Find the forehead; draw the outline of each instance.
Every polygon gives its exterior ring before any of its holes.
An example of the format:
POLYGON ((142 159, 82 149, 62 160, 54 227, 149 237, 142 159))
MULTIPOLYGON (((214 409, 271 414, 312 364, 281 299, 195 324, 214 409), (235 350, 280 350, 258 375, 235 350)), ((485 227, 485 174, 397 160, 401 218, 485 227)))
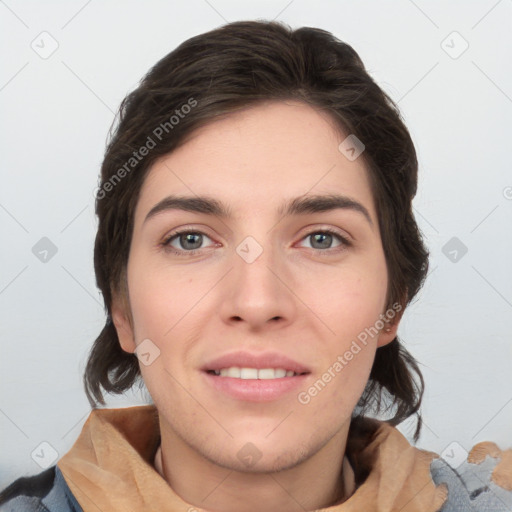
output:
POLYGON ((231 210, 253 215, 281 205, 286 198, 290 199, 308 194, 343 194, 365 204, 371 215, 375 216, 367 170, 362 158, 351 161, 337 149, 346 136, 327 113, 300 102, 285 101, 260 104, 229 115, 199 128, 176 150, 157 161, 149 171, 142 188, 137 207, 136 217, 145 216, 154 204, 170 194, 192 196, 212 196, 229 205, 231 210))

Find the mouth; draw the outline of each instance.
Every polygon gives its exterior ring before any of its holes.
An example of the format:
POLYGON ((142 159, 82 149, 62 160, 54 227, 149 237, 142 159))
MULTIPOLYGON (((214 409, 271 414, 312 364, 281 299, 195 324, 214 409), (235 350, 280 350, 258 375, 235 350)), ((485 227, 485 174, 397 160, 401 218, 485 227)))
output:
POLYGON ((260 368, 262 369, 247 367, 237 367, 222 368, 217 370, 207 370, 207 373, 217 376, 247 380, 252 380, 256 379, 263 380, 271 380, 289 377, 294 377, 306 374, 310 372, 304 372, 298 373, 292 370, 288 370, 284 368, 260 368))
POLYGON ((216 392, 237 400, 253 402, 261 402, 274 401, 284 397, 305 384, 305 381, 312 371, 305 366, 283 355, 274 352, 264 353, 252 353, 240 352, 228 353, 205 364, 201 369, 208 385, 216 392))

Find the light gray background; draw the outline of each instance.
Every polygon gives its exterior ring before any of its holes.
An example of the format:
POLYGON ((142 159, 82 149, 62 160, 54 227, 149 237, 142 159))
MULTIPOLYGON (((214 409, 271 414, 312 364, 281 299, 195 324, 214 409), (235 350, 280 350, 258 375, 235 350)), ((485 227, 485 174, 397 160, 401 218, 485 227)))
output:
MULTIPOLYGON (((206 0, 134 2, 93 1, 45 2, 8 0, 0 3, 1 54, 0 101, 2 122, 0 212, 2 247, 0 254, 0 333, 2 338, 0 416, 1 444, 0 488, 18 476, 42 471, 31 453, 51 453, 46 441, 61 457, 75 441, 90 409, 80 384, 88 350, 105 320, 94 278, 92 254, 96 226, 93 196, 108 130, 119 103, 151 66, 185 39, 230 21, 259 18, 283 20, 294 28, 307 25, 327 29, 356 49, 379 84, 397 101, 416 143, 420 162, 420 187, 414 206, 431 253, 431 273, 417 301, 407 311, 398 333, 420 363, 427 384, 423 410, 426 425, 418 446, 440 453, 453 447, 457 456, 481 440, 493 440, 503 448, 512 446, 512 172, 510 160, 512 113, 512 1, 336 1, 276 0, 260 1, 206 0), (44 264, 32 253, 33 246, 44 236, 56 245, 58 252, 44 264), (453 263, 442 249, 455 236, 469 249, 453 263), (45 60, 30 45, 42 52, 51 49, 51 38, 39 35, 45 30, 58 44, 57 50, 45 60), (464 43, 455 30, 470 46, 458 57, 464 43)), ((125 399, 110 399, 111 406, 143 403, 145 397, 132 393, 125 399)), ((408 421, 399 427, 410 438, 413 423, 408 421)))

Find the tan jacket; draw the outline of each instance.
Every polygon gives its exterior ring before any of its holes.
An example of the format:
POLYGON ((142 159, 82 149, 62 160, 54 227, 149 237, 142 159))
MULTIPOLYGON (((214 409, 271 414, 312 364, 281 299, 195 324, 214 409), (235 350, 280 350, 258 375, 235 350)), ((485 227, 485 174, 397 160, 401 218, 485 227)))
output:
MULTIPOLYGON (((34 476, 19 478, 0 493, 0 512, 22 511, 27 512, 197 512, 205 510, 187 503, 176 494, 153 465, 160 440, 158 415, 154 405, 119 409, 100 409, 91 413, 73 447, 57 464, 34 476)), ((320 510, 329 512, 512 512, 512 450, 501 451, 494 443, 486 442, 477 444, 462 463, 447 449, 446 458, 452 457, 453 468, 443 459, 434 453, 418 449, 410 445, 398 430, 387 423, 367 418, 358 418, 351 421, 342 471, 345 501, 320 510)), ((254 512, 262 512, 255 503, 254 512)))
MULTIPOLYGON (((109 511, 166 512, 192 512, 204 510, 183 501, 153 467, 153 462, 160 440, 157 410, 153 405, 115 409, 97 409, 90 414, 77 441, 71 449, 57 464, 73 494, 85 512, 109 511)), ((350 495, 344 502, 321 510, 327 512, 438 512, 449 497, 447 484, 436 485, 431 475, 431 464, 439 455, 413 447, 399 431, 387 423, 367 418, 352 421, 348 438, 344 466, 344 485, 350 495)), ((478 443, 471 452, 468 461, 474 464, 490 455, 499 461, 492 474, 493 483, 512 491, 512 449, 502 453, 493 443, 478 443)))

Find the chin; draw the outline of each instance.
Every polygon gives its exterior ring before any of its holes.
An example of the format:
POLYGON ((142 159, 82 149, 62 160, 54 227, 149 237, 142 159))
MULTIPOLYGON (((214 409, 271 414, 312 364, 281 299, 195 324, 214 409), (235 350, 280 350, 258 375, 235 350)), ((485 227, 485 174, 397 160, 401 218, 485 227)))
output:
POLYGON ((311 454, 311 450, 302 450, 295 448, 279 452, 275 450, 269 453, 262 452, 257 449, 255 444, 248 442, 239 450, 234 453, 230 454, 226 457, 226 454, 218 454, 218 457, 206 457, 213 463, 223 468, 242 473, 263 474, 273 473, 288 470, 298 465, 309 458, 311 454))

